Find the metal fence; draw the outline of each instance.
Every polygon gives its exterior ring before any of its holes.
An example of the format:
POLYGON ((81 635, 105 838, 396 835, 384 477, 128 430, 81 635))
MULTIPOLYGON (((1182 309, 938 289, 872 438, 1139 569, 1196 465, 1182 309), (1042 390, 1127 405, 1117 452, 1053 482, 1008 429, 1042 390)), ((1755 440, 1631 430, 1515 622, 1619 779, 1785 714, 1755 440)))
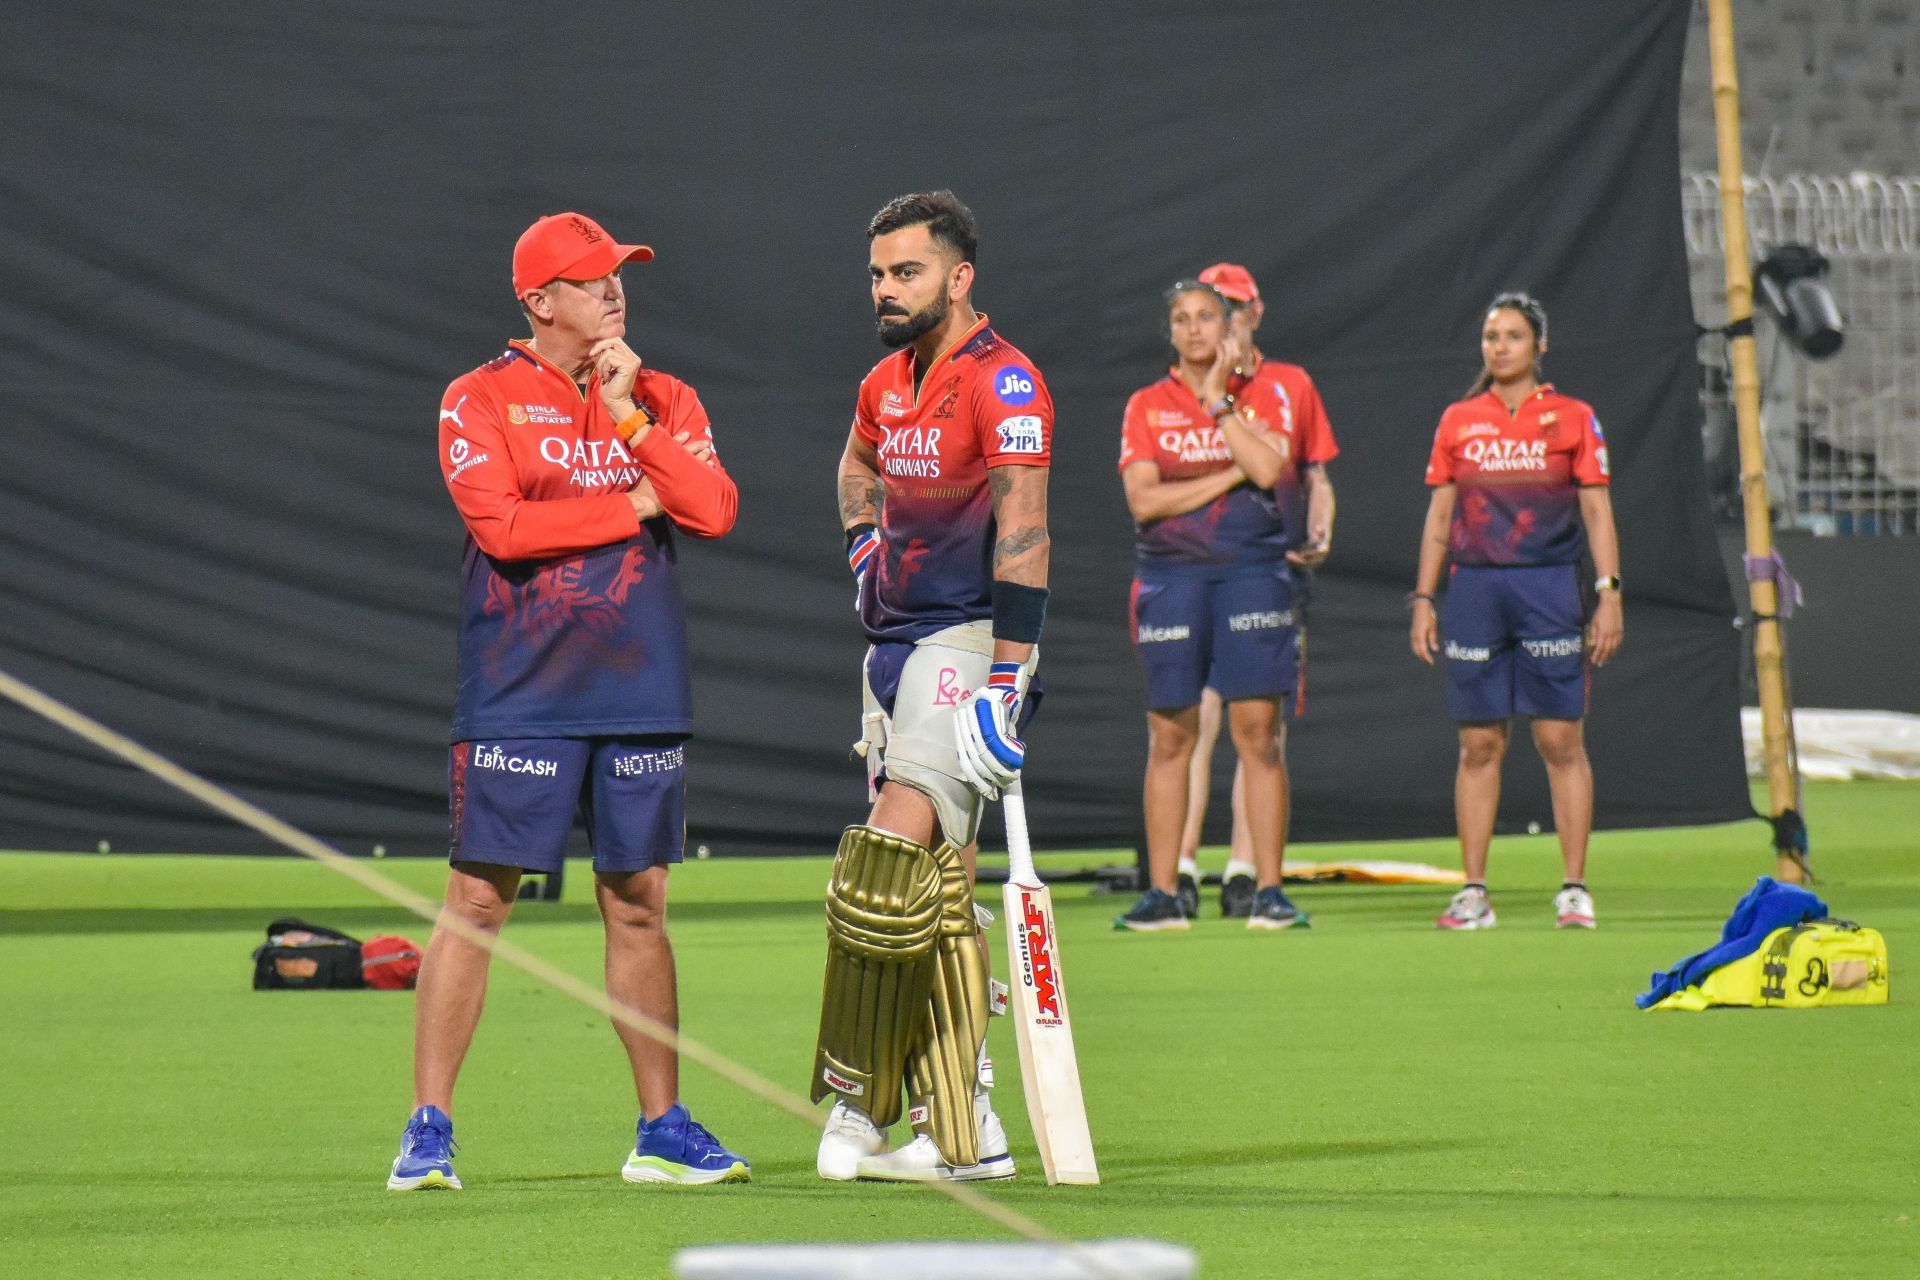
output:
MULTIPOLYGON (((1769 485, 1778 526, 1824 533, 1912 535, 1920 531, 1920 177, 1790 175, 1745 179, 1751 248, 1757 261, 1782 244, 1806 244, 1831 260, 1829 283, 1846 320, 1844 346, 1825 362, 1805 359, 1756 304, 1769 485)), ((1697 171, 1683 176, 1683 212, 1695 316, 1703 326, 1723 325, 1726 316, 1718 177, 1697 171)), ((1704 442, 1717 504, 1731 514, 1739 509, 1725 340, 1710 334, 1700 344, 1704 442)))

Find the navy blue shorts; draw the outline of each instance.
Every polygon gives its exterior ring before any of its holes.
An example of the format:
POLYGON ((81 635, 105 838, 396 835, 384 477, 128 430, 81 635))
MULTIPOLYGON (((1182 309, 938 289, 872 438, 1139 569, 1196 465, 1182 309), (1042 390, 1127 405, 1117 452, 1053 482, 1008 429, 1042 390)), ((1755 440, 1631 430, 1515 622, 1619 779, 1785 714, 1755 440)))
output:
POLYGON ((1443 613, 1442 634, 1449 680, 1448 699, 1452 717, 1461 722, 1502 721, 1515 715, 1577 721, 1586 714, 1589 681, 1584 636, 1586 613, 1579 566, 1568 564, 1531 567, 1456 566, 1450 577, 1443 613))
POLYGON ((1135 647, 1145 673, 1148 709, 1162 712, 1198 704, 1202 689, 1210 686, 1225 700, 1280 697, 1284 710, 1291 710, 1301 682, 1301 620, 1297 616, 1297 594, 1291 570, 1284 566, 1263 566, 1222 578, 1136 578, 1132 590, 1131 622, 1135 647))
POLYGON ((630 872, 683 861, 684 841, 684 742, 672 736, 614 738, 486 740, 455 743, 450 752, 449 781, 451 820, 450 861, 496 864, 542 871, 560 870, 576 814, 586 822, 596 872, 630 872))

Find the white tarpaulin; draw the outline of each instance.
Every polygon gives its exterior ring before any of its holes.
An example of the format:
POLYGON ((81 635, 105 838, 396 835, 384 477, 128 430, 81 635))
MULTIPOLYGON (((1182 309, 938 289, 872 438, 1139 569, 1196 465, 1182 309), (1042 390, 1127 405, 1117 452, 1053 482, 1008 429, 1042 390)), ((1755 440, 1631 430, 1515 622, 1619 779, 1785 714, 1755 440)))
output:
MULTIPOLYGON (((1903 780, 1920 779, 1920 716, 1886 711, 1801 709, 1794 711, 1793 722, 1801 776, 1808 780, 1888 779, 1903 780)), ((1756 778, 1764 776, 1760 710, 1750 707, 1742 709, 1742 731, 1748 774, 1756 778)))

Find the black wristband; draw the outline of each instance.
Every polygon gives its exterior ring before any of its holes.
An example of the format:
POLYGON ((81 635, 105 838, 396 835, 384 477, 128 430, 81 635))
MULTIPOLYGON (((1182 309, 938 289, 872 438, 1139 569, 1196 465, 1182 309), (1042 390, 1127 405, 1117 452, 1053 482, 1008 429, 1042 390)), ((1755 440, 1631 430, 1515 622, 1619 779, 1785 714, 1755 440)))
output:
POLYGON ((994 639, 1027 644, 1038 644, 1041 635, 1049 593, 1047 589, 996 580, 992 585, 992 635, 994 639))
POLYGON ((862 522, 845 529, 845 540, 846 550, 851 551, 853 544, 864 533, 876 530, 876 525, 869 522, 862 522))

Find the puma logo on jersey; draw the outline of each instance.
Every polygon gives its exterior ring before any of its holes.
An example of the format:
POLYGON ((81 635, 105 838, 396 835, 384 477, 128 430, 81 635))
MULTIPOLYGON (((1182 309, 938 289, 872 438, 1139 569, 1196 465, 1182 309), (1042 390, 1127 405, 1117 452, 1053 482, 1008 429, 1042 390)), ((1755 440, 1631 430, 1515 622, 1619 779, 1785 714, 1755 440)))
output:
POLYGON ((452 409, 440 409, 439 414, 440 421, 452 420, 458 430, 465 432, 464 424, 459 417, 459 410, 464 404, 468 396, 463 395, 452 409))

